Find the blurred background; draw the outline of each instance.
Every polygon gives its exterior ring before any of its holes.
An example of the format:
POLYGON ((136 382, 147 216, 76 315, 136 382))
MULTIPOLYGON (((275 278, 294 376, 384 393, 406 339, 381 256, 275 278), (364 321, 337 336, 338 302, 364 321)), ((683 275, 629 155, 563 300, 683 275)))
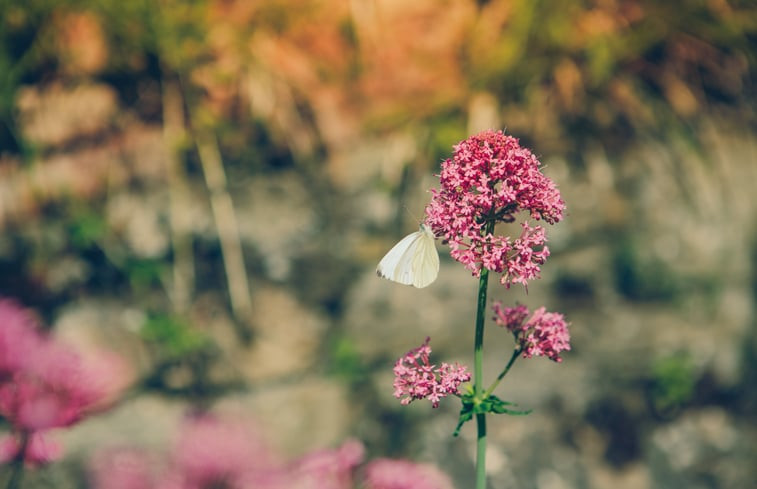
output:
MULTIPOLYGON (((571 323, 573 349, 559 365, 544 359, 519 360, 496 393, 534 411, 530 416, 490 418, 490 485, 499 488, 744 488, 757 486, 757 320, 757 116, 757 5, 751 0, 446 1, 442 0, 133 0, 0 0, 0 293, 34 309, 53 334, 80 349, 111 349, 129 362, 129 388, 112 409, 57 434, 67 456, 30 481, 42 487, 85 487, 82 467, 101 448, 125 444, 157 451, 169 444, 187 410, 233 413, 256 419, 276 449, 292 457, 354 437, 365 443, 369 456, 406 457, 443 466, 461 488, 472 484, 475 429, 468 424, 459 438, 451 437, 460 405, 451 398, 434 411, 426 401, 403 408, 391 395, 394 360, 430 336, 434 360, 471 364, 477 281, 441 249, 442 265, 438 280, 425 290, 401 286, 375 277, 375 264, 398 239, 416 229, 440 165, 458 141, 485 128, 505 129, 537 154, 569 206, 566 220, 548 229, 552 256, 528 291, 491 285, 490 298, 563 312, 571 323)), ((511 339, 490 323, 486 338, 486 374, 493 379, 511 353, 511 339)))

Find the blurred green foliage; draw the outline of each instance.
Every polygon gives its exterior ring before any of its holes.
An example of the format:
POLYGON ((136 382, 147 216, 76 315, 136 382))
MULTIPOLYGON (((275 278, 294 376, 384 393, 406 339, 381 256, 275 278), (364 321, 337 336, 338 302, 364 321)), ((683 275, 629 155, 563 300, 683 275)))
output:
POLYGON ((68 226, 68 233, 72 245, 77 249, 81 251, 95 245, 100 242, 106 237, 107 231, 107 223, 104 216, 87 207, 79 207, 77 211, 68 213, 69 219, 67 220, 68 226))
POLYGON ((327 370, 330 374, 342 379, 351 384, 359 383, 364 381, 369 371, 368 366, 363 362, 362 357, 356 346, 352 340, 345 336, 339 336, 332 339, 329 353, 326 357, 329 362, 327 370))
POLYGON ((195 354, 207 348, 211 341, 207 337, 191 327, 188 322, 173 316, 158 314, 148 318, 141 330, 141 335, 148 344, 153 345, 159 357, 168 360, 180 358, 195 354))
POLYGON ((636 301, 649 301, 666 302, 675 299, 681 291, 680 278, 672 268, 664 261, 658 258, 642 253, 643 248, 633 239, 627 236, 618 240, 615 249, 613 263, 614 274, 617 290, 626 298, 636 301))
POLYGON ((662 416, 670 416, 676 412, 692 399, 695 392, 697 377, 695 368, 691 356, 686 352, 680 352, 657 359, 651 367, 651 381, 648 394, 651 406, 655 413, 662 416))
POLYGON ((216 396, 235 386, 215 382, 211 379, 213 366, 219 358, 218 350, 211 338, 194 327, 186 319, 173 315, 157 313, 149 316, 140 332, 152 355, 152 367, 142 383, 145 388, 158 390, 163 393, 183 396, 193 402, 198 408, 203 409, 216 396))

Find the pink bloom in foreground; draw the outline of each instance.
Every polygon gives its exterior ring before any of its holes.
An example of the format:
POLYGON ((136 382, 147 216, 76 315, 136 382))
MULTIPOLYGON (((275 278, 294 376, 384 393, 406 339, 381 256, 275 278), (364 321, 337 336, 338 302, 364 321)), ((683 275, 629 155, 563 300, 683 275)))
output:
POLYGON ((34 349, 28 352, 27 363, 24 367, 13 372, 4 382, 0 383, 0 413, 8 419, 17 429, 31 431, 68 426, 78 421, 91 412, 92 408, 106 395, 106 379, 102 378, 101 372, 84 364, 79 356, 71 350, 45 337, 38 342, 34 349))
POLYGON ((7 381, 17 371, 30 364, 30 353, 34 351, 42 341, 35 318, 26 310, 11 300, 5 299, 0 299, 0 382, 7 381))
POLYGON ((332 450, 321 450, 308 454, 293 464, 289 472, 289 479, 284 487, 288 489, 352 489, 354 485, 353 475, 356 468, 362 461, 364 456, 364 449, 363 444, 355 440, 348 440, 339 448, 332 450))
POLYGON ((378 459, 362 466, 366 450, 360 441, 347 440, 340 447, 311 452, 292 462, 282 462, 251 426, 239 421, 219 419, 207 414, 190 418, 183 428, 177 444, 162 474, 155 473, 160 464, 151 461, 149 455, 135 449, 107 449, 95 455, 90 466, 90 483, 96 489, 377 489, 452 489, 452 484, 448 476, 431 464, 417 464, 404 460, 378 459))
POLYGON ((556 362, 561 362, 560 351, 570 351, 570 337, 568 326, 562 314, 558 313, 548 312, 542 307, 534 311, 530 318, 526 320, 529 313, 528 308, 522 305, 511 308, 502 306, 501 302, 496 302, 493 306, 495 322, 512 333, 525 358, 530 358, 534 356, 545 356, 556 362))
POLYGON ((544 227, 531 225, 525 219, 520 223, 521 233, 516 237, 486 233, 489 223, 514 223, 517 214, 524 212, 531 218, 553 224, 561 220, 565 206, 553 181, 540 172, 540 161, 527 148, 521 147, 517 139, 502 132, 489 130, 468 138, 455 146, 453 157, 442 162, 439 189, 432 189, 432 199, 426 210, 426 222, 437 236, 450 244, 450 255, 477 276, 485 269, 501 274, 500 283, 508 287, 513 283, 527 284, 529 280, 539 277, 540 267, 549 255, 544 227))
POLYGON ((453 489, 453 484, 449 477, 433 464, 417 464, 404 460, 376 459, 367 465, 365 469, 365 489, 453 489))
POLYGON ((267 479, 273 477, 280 466, 279 461, 257 435, 243 423, 216 419, 210 415, 190 419, 184 426, 175 450, 172 469, 157 487, 168 489, 201 489, 209 487, 221 487, 232 489, 251 487, 271 487, 267 485, 254 483, 258 479, 267 479))
POLYGON ((112 376, 123 366, 115 357, 110 357, 107 363, 99 362, 95 365, 86 364, 77 353, 41 332, 33 315, 12 301, 0 299, 0 416, 6 419, 11 428, 11 436, 2 442, 0 457, 22 458, 28 463, 38 465, 59 457, 61 453, 60 446, 45 441, 43 434, 51 428, 65 427, 77 422, 97 409, 102 409, 109 394, 112 401, 116 393, 112 376), (20 443, 27 438, 28 444, 20 443))
POLYGON ((406 405, 414 400, 428 398, 434 407, 438 407, 440 399, 451 394, 457 394, 459 385, 469 380, 471 376, 465 367, 455 363, 454 365, 443 363, 438 367, 429 363, 429 357, 432 350, 429 345, 430 337, 419 347, 412 350, 396 361, 393 371, 395 376, 394 385, 394 397, 402 400, 401 404, 406 405))

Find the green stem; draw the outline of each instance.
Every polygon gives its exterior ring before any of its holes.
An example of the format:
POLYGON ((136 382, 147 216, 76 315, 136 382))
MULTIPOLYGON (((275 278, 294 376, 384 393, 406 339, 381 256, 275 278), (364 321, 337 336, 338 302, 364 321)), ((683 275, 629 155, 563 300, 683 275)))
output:
POLYGON ((502 379, 509 371, 514 362, 523 351, 521 348, 516 348, 513 353, 509 361, 506 366, 496 379, 491 385, 485 392, 483 396, 483 400, 489 397, 502 379))
MULTIPOLYGON (((474 349, 474 390, 476 399, 483 400, 481 394, 483 391, 483 344, 489 269, 483 268, 481 272, 479 284, 476 323, 474 349)), ((476 467, 476 489, 485 489, 486 485, 485 470, 486 442, 486 424, 485 413, 476 414, 477 428, 476 467)))
POLYGON ((486 445, 486 415, 482 413, 480 414, 476 414, 477 428, 476 463, 476 489, 486 489, 486 472, 485 467, 486 445))
POLYGON ((7 485, 7 489, 16 489, 20 487, 23 474, 24 462, 29 441, 29 434, 25 432, 21 434, 20 446, 18 453, 11 462, 11 474, 7 485))

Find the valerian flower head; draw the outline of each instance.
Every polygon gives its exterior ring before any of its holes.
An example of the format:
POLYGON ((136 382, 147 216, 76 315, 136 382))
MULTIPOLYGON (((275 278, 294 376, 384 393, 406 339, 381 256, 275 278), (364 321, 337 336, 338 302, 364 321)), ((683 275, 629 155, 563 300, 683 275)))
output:
POLYGON ((524 358, 530 358, 534 356, 545 356, 558 363, 563 360, 559 355, 561 351, 567 351, 571 350, 568 326, 563 315, 559 313, 547 312, 543 306, 534 311, 530 318, 526 319, 530 313, 526 306, 520 305, 512 308, 503 306, 497 301, 493 306, 495 322, 512 333, 518 346, 522 351, 524 358))
POLYGON ((500 283, 508 287, 513 283, 527 284, 530 279, 539 277, 540 267, 549 255, 543 226, 529 224, 528 218, 554 224, 562 219, 565 205, 554 182, 540 172, 540 163, 530 150, 521 146, 517 139, 502 132, 489 130, 468 138, 455 146, 453 156, 442 163, 439 189, 431 189, 432 199, 426 210, 426 224, 430 226, 436 236, 449 243, 451 256, 471 271, 474 276, 479 276, 483 268, 501 274, 500 283), (521 212, 527 214, 520 224, 521 230, 520 236, 514 238, 493 233, 494 225, 499 222, 512 223, 521 212))
POLYGON ((419 347, 409 351, 395 363, 394 370, 395 377, 394 384, 394 397, 402 400, 401 404, 406 405, 414 400, 426 398, 432 403, 433 407, 438 407, 441 398, 451 394, 457 394, 459 385, 470 380, 470 374, 464 365, 443 363, 438 367, 429 363, 431 349, 429 345, 430 337, 419 347))

